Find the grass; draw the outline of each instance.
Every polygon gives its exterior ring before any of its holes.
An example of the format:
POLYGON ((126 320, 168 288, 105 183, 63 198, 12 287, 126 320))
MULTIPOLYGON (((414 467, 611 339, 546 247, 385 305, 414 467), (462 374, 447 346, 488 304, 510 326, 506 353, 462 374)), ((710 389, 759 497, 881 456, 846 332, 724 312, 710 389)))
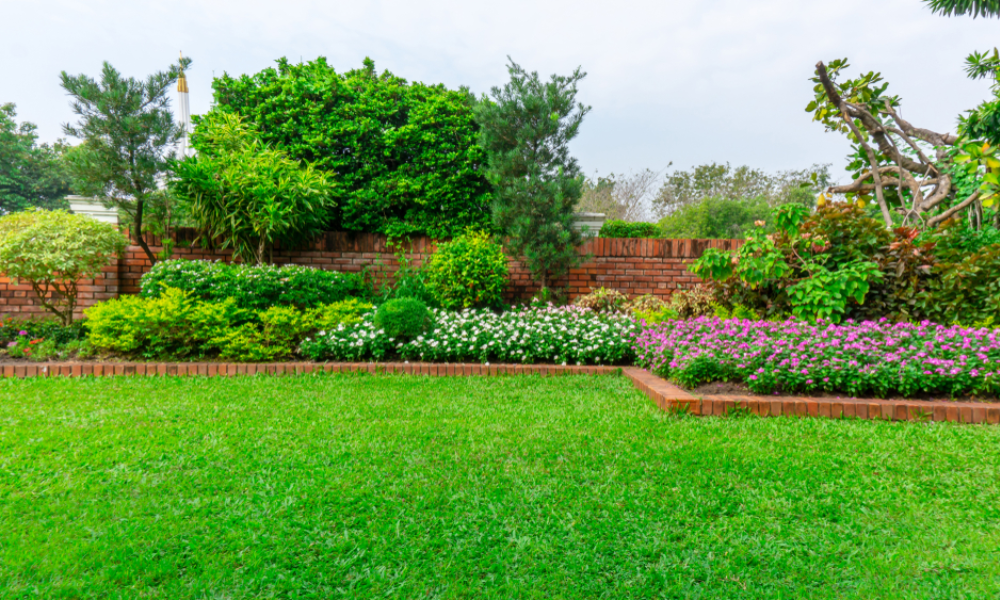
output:
POLYGON ((340 375, 239 379, 135 378, 0 380, 0 598, 786 598, 997 598, 1000 592, 1000 427, 798 419, 672 417, 657 410, 622 377, 567 377, 435 378, 340 375))

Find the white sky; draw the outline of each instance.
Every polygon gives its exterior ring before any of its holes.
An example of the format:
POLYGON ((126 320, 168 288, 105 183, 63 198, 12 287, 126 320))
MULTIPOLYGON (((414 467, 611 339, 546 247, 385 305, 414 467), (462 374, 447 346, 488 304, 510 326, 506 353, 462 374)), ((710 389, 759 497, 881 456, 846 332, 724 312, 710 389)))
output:
POLYGON ((19 119, 38 123, 43 142, 61 137, 61 124, 73 118, 58 80, 60 70, 97 76, 104 59, 127 75, 144 76, 176 60, 179 49, 195 60, 189 75, 192 114, 200 114, 210 108, 212 75, 255 73, 283 55, 294 61, 325 56, 338 71, 358 67, 365 56, 372 56, 379 71, 386 69, 410 80, 468 86, 478 94, 506 81, 506 55, 533 71, 567 74, 579 64, 588 72, 579 99, 593 108, 572 148, 588 175, 673 165, 682 168, 713 161, 745 164, 770 170, 804 168, 814 163, 833 163, 833 174, 842 179, 846 140, 812 122, 803 108, 812 97, 810 78, 815 62, 848 56, 854 73, 880 70, 903 101, 903 115, 922 127, 953 131, 957 115, 988 96, 988 82, 965 79, 962 60, 970 51, 991 49, 1000 37, 1000 20, 937 17, 919 0, 839 0, 833 3, 804 0, 605 1, 521 0, 482 4, 468 1, 176 0, 171 2, 103 0, 0 0, 0 103, 16 102, 19 119))

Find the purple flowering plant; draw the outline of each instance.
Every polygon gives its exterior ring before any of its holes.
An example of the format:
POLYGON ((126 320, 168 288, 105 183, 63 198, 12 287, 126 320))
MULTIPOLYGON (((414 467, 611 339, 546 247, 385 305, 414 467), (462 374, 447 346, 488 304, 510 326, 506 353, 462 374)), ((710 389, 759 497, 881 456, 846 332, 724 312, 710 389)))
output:
POLYGON ((915 396, 923 394, 958 396, 1000 396, 1000 330, 941 325, 926 321, 918 323, 892 323, 887 320, 855 322, 850 320, 838 325, 824 320, 813 323, 798 320, 770 321, 698 317, 694 319, 669 321, 639 330, 633 342, 639 365, 689 388, 715 381, 742 382, 758 394, 835 392, 855 396, 915 396))

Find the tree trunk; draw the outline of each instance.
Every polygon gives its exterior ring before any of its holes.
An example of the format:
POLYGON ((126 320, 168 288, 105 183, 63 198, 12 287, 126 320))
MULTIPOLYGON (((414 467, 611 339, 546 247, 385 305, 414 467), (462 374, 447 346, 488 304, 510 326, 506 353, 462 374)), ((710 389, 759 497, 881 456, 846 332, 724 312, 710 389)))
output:
POLYGON ((134 236, 137 242, 143 250, 150 261, 151 265, 155 265, 157 261, 156 257, 149 248, 144 238, 142 229, 144 205, 144 201, 140 199, 137 202, 134 224, 134 236))

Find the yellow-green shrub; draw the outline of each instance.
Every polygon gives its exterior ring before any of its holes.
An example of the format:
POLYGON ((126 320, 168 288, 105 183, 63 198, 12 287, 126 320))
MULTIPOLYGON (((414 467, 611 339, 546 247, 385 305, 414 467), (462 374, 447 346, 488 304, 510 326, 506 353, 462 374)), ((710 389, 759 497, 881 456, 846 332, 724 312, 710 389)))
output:
POLYGON ((339 324, 350 325, 360 322, 364 314, 370 312, 375 308, 372 304, 352 298, 345 300, 321 306, 309 313, 313 325, 312 329, 319 331, 324 331, 336 328, 339 324))

